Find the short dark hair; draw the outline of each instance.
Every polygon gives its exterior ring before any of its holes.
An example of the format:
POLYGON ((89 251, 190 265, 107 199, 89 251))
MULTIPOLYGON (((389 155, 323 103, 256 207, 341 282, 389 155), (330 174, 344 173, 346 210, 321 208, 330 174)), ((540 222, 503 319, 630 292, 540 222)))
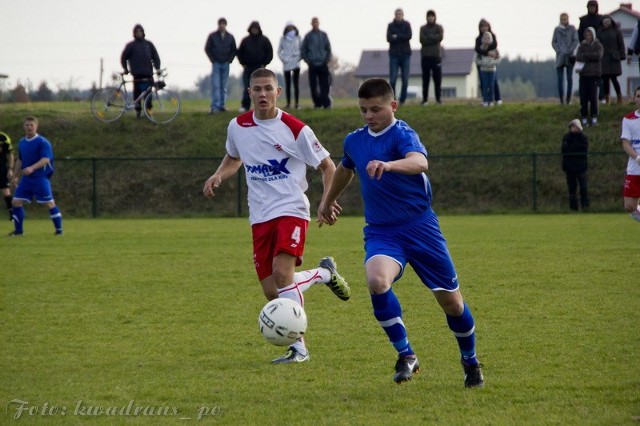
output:
POLYGON ((219 17, 218 24, 223 24, 227 25, 227 21, 224 17, 221 17, 220 19, 219 17))
POLYGON ((276 82, 277 84, 277 77, 275 73, 271 70, 266 68, 259 68, 257 69, 251 73, 250 77, 250 81, 253 81, 254 78, 267 77, 273 78, 276 82))
POLYGON ((634 90, 633 93, 635 97, 636 92, 640 91, 640 86, 637 86, 634 90))
POLYGON ((428 10, 426 14, 427 17, 431 16, 436 17, 436 15, 435 11, 431 10, 428 10))
POLYGON ((363 82, 358 91, 358 97, 361 99, 368 99, 376 97, 381 97, 386 98, 393 99, 393 90, 391 86, 386 79, 380 78, 371 78, 363 82))

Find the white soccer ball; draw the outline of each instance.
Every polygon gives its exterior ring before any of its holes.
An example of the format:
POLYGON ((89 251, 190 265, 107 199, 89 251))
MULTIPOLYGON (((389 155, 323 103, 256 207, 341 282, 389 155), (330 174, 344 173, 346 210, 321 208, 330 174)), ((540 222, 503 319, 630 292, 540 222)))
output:
POLYGON ((290 299, 284 298, 278 298, 267 303, 262 309, 259 316, 258 321, 260 331, 267 342, 277 346, 287 346, 292 344, 303 336, 307 327, 307 319, 306 314, 302 306, 298 303, 290 299))

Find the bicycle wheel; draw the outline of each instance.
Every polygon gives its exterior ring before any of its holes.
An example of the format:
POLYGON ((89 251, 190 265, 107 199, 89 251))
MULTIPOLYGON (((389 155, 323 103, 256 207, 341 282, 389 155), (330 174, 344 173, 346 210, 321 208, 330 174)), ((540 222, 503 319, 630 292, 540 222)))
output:
POLYGON ((95 118, 104 122, 112 122, 120 118, 125 113, 126 101, 123 91, 119 88, 111 87, 106 87, 108 88, 99 89, 92 98, 91 103, 91 111, 95 118))
POLYGON ((145 98, 144 104, 147 108, 144 108, 146 117, 151 121, 157 124, 166 124, 174 120, 179 115, 181 103, 178 94, 170 90, 166 90, 154 90, 148 94, 145 98))

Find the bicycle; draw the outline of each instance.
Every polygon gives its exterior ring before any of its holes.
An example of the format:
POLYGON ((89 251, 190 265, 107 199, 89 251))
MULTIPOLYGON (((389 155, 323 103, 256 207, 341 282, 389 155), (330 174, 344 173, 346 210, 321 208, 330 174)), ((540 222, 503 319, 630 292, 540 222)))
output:
POLYGON ((109 123, 118 120, 127 111, 133 110, 138 102, 144 106, 142 109, 147 119, 156 124, 166 124, 174 120, 180 112, 181 102, 177 93, 167 89, 164 79, 167 75, 166 69, 157 70, 157 79, 151 78, 136 80, 126 80, 123 72, 119 73, 120 81, 117 87, 108 87, 100 89, 93 95, 91 102, 91 110, 94 117, 100 121, 109 123), (133 101, 127 89, 127 84, 139 81, 151 81, 150 85, 133 101), (147 105, 152 105, 152 108, 146 108, 147 105))

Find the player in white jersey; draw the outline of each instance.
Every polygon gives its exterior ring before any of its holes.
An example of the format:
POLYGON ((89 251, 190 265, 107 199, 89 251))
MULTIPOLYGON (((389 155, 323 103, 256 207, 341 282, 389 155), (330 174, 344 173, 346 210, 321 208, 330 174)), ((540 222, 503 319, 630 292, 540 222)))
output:
MULTIPOLYGON (((308 186, 306 179, 306 165, 313 167, 322 173, 324 199, 335 170, 335 165, 310 128, 298 119, 276 107, 276 101, 281 91, 275 73, 264 68, 252 72, 248 91, 255 109, 237 117, 229 122, 226 145, 227 153, 215 173, 205 182, 203 194, 209 198, 214 196, 221 183, 232 176, 244 165, 247 185, 250 215, 249 220, 252 227, 254 264, 266 298, 270 300, 280 297, 290 298, 304 306, 303 292, 315 284, 326 283, 341 300, 349 300, 350 289, 346 281, 339 275, 334 259, 329 256, 322 259, 318 268, 296 272, 295 267, 302 264, 306 232, 310 218, 310 205, 305 193, 308 186)), ((283 356, 273 359, 274 363, 304 362, 310 359, 303 338, 292 345, 283 356)), ((334 202, 334 216, 339 214, 339 207, 334 202)), ((318 223, 323 223, 318 216, 318 223)))
POLYGON ((622 128, 621 137, 623 149, 629 156, 626 170, 626 174, 623 193, 624 199, 624 207, 633 219, 640 221, 640 207, 639 203, 640 199, 640 86, 634 90, 634 99, 637 109, 624 117, 622 121, 622 128))

